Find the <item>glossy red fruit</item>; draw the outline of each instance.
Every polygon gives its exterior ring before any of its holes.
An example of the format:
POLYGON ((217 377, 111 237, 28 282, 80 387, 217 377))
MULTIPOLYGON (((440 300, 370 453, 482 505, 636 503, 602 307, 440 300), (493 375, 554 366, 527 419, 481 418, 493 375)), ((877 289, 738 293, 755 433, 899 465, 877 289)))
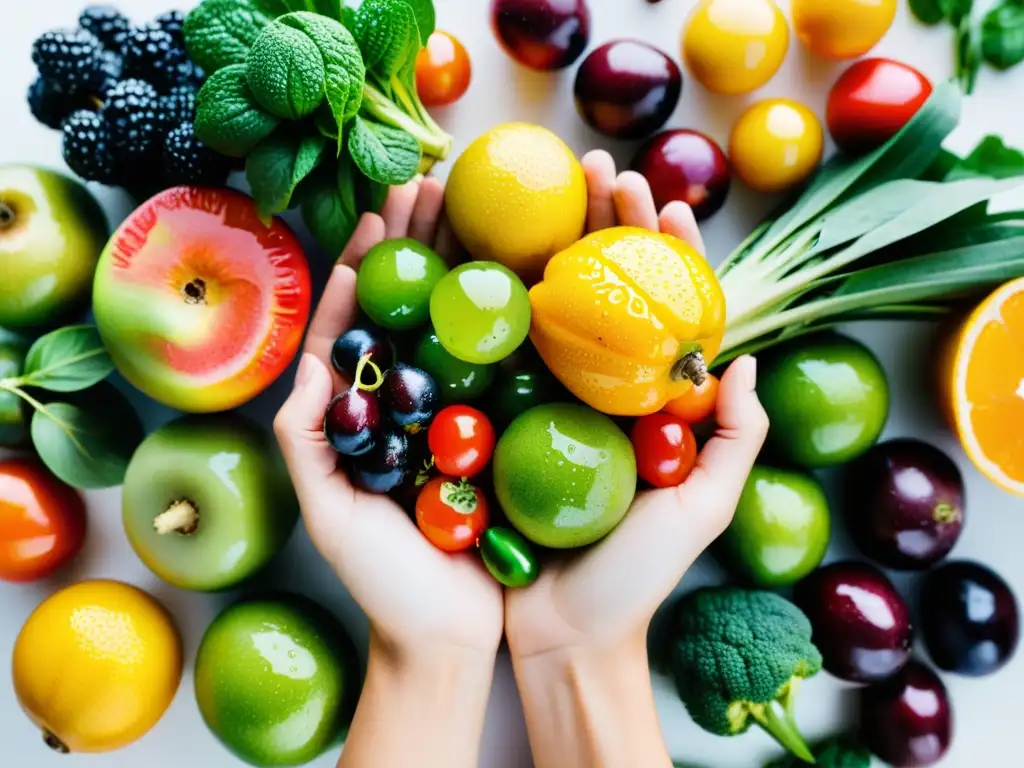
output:
POLYGON ((951 743, 953 731, 953 712, 945 686, 934 672, 922 664, 912 661, 893 677, 888 680, 866 688, 861 692, 860 705, 862 742, 880 759, 897 768, 920 768, 933 765, 943 757, 951 743))
POLYGON ((424 536, 435 546, 445 552, 459 552, 473 547, 489 525, 489 509, 487 499, 481 490, 464 481, 444 476, 432 479, 424 486, 417 499, 415 512, 417 524, 424 536))
POLYGON ((470 478, 481 472, 492 458, 495 446, 496 436, 490 421, 486 415, 477 409, 463 405, 452 405, 439 412, 431 425, 428 435, 429 446, 434 457, 435 465, 440 472, 457 478, 470 478))
POLYGON ((675 110, 682 92, 682 77, 678 65, 667 55, 653 46, 635 40, 619 40, 604 44, 590 53, 577 72, 574 90, 577 109, 585 121, 596 130, 614 138, 635 139, 644 137, 661 128, 675 110))
POLYGON ((446 106, 453 103, 463 96, 468 89, 472 76, 472 69, 469 55, 462 43, 452 34, 437 29, 429 38, 426 46, 419 53, 416 64, 417 91, 422 103, 428 107, 446 106))
POLYGON ((835 677, 852 682, 867 683, 886 679, 904 666, 910 658, 913 633, 908 607, 890 580, 880 571, 867 563, 853 562, 839 562, 818 569, 796 585, 793 601, 807 614, 813 629, 813 641, 822 653, 824 668, 835 677))
POLYGON ((569 67, 582 53, 588 44, 590 32, 590 14, 585 0, 492 0, 491 13, 493 29, 499 41, 510 56, 525 66, 538 70, 553 70, 569 67))
POLYGON ((632 163, 633 169, 642 174, 650 185, 658 210, 673 201, 683 201, 691 206, 698 221, 708 218, 720 209, 726 200, 731 184, 731 169, 726 155, 714 140, 694 130, 680 129, 663 132, 653 137, 640 148, 632 163))
POLYGON ((830 91, 826 114, 828 129, 835 143, 843 152, 853 155, 865 153, 882 145, 902 128, 928 99, 932 92, 932 84, 921 72, 904 63, 884 58, 867 58, 855 63, 841 75, 830 91))
POLYGON ((335 397, 329 405, 325 419, 324 432, 327 440, 336 451, 346 456, 359 456, 372 450, 375 444, 375 432, 380 425, 380 411, 377 399, 373 393, 354 388, 335 397))
POLYGON ((680 418, 663 411, 638 418, 631 432, 631 439, 636 457, 637 475, 655 487, 661 488, 678 486, 688 477, 696 462, 697 454, 697 445, 692 429, 680 418))

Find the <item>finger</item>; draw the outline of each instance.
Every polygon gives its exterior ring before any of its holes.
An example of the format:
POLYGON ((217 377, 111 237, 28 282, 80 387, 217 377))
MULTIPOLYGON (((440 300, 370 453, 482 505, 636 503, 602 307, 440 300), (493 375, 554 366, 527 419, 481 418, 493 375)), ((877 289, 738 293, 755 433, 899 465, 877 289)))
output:
POLYGON ((409 236, 410 223, 419 193, 420 181, 414 180, 398 187, 392 187, 379 215, 384 221, 387 239, 400 238, 409 236))
POLYGON ((615 161, 609 153, 603 150, 594 150, 584 155, 582 162, 587 182, 588 200, 587 231, 592 232, 616 226, 616 217, 614 197, 616 181, 616 170, 615 161))
POLYGON ((366 254, 374 246, 385 239, 385 225, 383 220, 378 214, 368 213, 363 215, 344 250, 340 257, 339 262, 357 270, 366 254))
POLYGON ((659 223, 661 232, 673 235, 694 247, 702 255, 706 255, 704 241, 691 206, 681 201, 673 201, 666 205, 659 216, 659 223))
MULTIPOLYGON (((356 272, 346 264, 338 264, 333 270, 310 325, 303 352, 313 356, 330 368, 331 353, 335 340, 355 323, 358 315, 358 306, 356 298, 356 272)), ((334 384, 334 391, 339 391, 346 384, 335 373, 334 384)))
POLYGON ((429 245, 433 244, 436 236, 439 222, 444 203, 444 185, 435 178, 428 178, 422 182, 412 214, 409 226, 409 237, 429 245))
POLYGON ((617 177, 614 195, 614 201, 619 223, 624 226, 638 227, 656 232, 660 230, 657 212, 650 187, 642 175, 633 171, 627 171, 622 173, 617 177))

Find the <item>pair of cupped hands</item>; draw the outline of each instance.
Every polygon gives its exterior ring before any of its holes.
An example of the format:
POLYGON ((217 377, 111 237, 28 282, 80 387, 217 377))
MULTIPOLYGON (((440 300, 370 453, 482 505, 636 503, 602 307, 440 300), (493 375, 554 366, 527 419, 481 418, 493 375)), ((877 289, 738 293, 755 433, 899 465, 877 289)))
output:
MULTIPOLYGON (((540 579, 528 588, 507 591, 489 575, 474 552, 450 556, 433 547, 394 500, 358 490, 338 467, 337 456, 324 438, 323 417, 332 396, 350 386, 334 372, 329 362, 333 342, 357 321, 356 270, 368 250, 385 239, 411 237, 437 249, 446 258, 455 261, 458 250, 443 216, 444 187, 437 179, 429 178, 392 189, 381 213, 364 215, 330 277, 308 333, 293 392, 275 419, 275 430, 295 486, 305 523, 314 544, 371 620, 372 641, 396 656, 424 646, 495 655, 504 633, 514 660, 531 658, 568 648, 645 648, 647 628, 656 610, 695 559, 729 524, 747 477, 766 436, 768 421, 755 393, 756 363, 752 357, 737 358, 722 378, 716 414, 717 431, 704 446, 692 475, 679 487, 640 492, 626 517, 613 533, 592 548, 544 563, 540 579)), ((623 224, 668 233, 685 240, 703 253, 703 242, 690 207, 676 201, 658 213, 647 181, 633 171, 618 174, 610 154, 596 150, 583 158, 588 188, 588 232, 623 224)))

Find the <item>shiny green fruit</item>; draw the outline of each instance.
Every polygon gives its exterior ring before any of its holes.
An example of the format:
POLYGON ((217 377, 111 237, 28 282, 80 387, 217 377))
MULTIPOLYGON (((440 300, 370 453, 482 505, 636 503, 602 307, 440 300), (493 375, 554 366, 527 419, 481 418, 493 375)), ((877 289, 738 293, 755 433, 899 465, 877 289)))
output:
MULTIPOLYGON (((13 447, 23 444, 28 436, 27 427, 29 414, 26 410, 26 404, 21 397, 11 392, 0 389, 0 446, 13 447)), ((29 343, 18 336, 0 328, 0 380, 7 378, 15 378, 22 374, 29 343)))
POLYGON ((132 458, 125 479, 122 504, 123 522, 129 542, 143 563, 162 579, 179 588, 206 591, 222 590, 235 586, 261 569, 286 543, 298 518, 297 502, 275 441, 264 429, 236 414, 183 417, 162 427, 145 439, 132 458))
POLYGON ((545 367, 537 370, 514 370, 501 373, 489 399, 489 412, 496 425, 508 425, 520 415, 536 406, 561 400, 566 397, 566 390, 545 367))
POLYGON ((422 338, 416 348, 413 361, 416 366, 431 375, 437 385, 443 401, 448 404, 459 403, 476 398, 483 394, 494 381, 497 371, 497 365, 483 365, 462 361, 446 350, 434 332, 430 330, 422 338))
POLYGON ((827 499, 820 483, 810 475, 796 471, 756 465, 748 478, 732 521, 719 542, 731 566, 748 581, 759 587, 778 588, 792 585, 815 569, 824 558, 830 539, 830 517, 827 499))
POLYGON ((554 403, 536 407, 519 416, 503 434, 496 448, 493 464, 495 492, 510 523, 530 541, 548 548, 563 549, 587 546, 601 539, 616 527, 628 511, 636 490, 636 464, 632 446, 627 436, 606 416, 580 404, 554 403))
POLYGON ((768 446, 771 453, 786 463, 793 463, 809 468, 820 468, 848 462, 858 457, 876 443, 886 423, 889 407, 889 388, 885 374, 877 358, 861 343, 839 335, 825 334, 796 342, 762 359, 757 390, 770 420, 768 446))
POLYGON ((200 644, 195 663, 195 696, 203 719, 215 736, 236 756, 253 766, 295 766, 307 763, 342 741, 352 720, 361 685, 361 671, 353 643, 337 620, 320 606, 305 598, 284 594, 274 599, 247 600, 227 608, 211 623, 200 644))
POLYGON ((436 252, 416 240, 405 238, 385 241, 371 248, 360 265, 357 280, 357 298, 364 312, 382 328, 398 331, 416 328, 425 324, 429 320, 431 295, 435 286, 448 271, 446 263, 436 252))
POLYGON ((479 544, 482 561, 489 572, 499 583, 508 588, 522 588, 530 585, 539 577, 540 565, 536 555, 528 541, 516 531, 506 528, 488 528, 479 540, 479 544))
POLYGON ((21 165, 0 165, 0 264, 2 271, 0 282, 0 325, 14 330, 55 325, 86 306, 90 296, 93 276, 100 255, 109 237, 109 230, 103 210, 82 184, 52 171, 21 165))

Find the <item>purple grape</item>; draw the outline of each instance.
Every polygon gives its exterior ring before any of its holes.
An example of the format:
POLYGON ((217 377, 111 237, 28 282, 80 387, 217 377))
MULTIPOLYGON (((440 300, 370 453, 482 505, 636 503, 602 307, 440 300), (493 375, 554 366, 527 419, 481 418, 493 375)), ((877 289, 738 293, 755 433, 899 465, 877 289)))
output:
POLYGON ((328 408, 325 419, 324 428, 325 437, 335 450, 346 456, 359 456, 367 453, 375 447, 375 432, 380 426, 380 408, 376 396, 371 392, 354 387, 333 399, 328 408))
POLYGON ((399 363, 393 367, 387 376, 381 391, 381 400, 387 417, 395 424, 407 432, 414 434, 426 428, 436 412, 439 401, 439 393, 436 383, 430 375, 418 368, 399 363))
POLYGON ((351 479, 357 487, 375 494, 389 494, 402 484, 410 472, 408 438, 403 432, 396 430, 389 430, 379 436, 375 446, 371 451, 355 459, 351 469, 351 479))

